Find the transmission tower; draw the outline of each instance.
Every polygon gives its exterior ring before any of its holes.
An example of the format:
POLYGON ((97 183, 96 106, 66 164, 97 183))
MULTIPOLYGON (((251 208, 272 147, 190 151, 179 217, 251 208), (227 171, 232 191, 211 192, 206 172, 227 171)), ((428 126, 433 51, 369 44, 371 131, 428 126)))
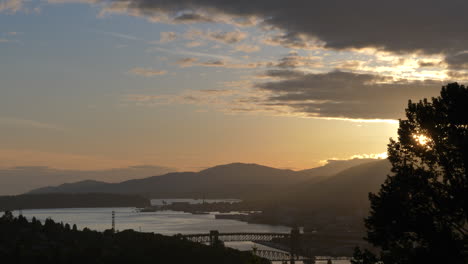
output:
POLYGON ((112 232, 115 232, 115 211, 112 211, 112 232))

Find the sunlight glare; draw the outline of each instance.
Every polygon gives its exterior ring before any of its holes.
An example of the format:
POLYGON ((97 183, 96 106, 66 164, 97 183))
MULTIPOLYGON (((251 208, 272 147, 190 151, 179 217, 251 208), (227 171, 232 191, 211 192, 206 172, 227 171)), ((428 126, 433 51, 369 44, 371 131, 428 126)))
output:
POLYGON ((431 139, 423 134, 414 134, 413 137, 414 140, 419 144, 423 146, 426 146, 431 140, 431 139))

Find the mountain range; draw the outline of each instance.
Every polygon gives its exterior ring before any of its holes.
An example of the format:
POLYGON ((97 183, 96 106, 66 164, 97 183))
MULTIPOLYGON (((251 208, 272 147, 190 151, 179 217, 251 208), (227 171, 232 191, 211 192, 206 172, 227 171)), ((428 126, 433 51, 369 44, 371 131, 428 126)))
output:
POLYGON ((354 159, 343 161, 329 161, 326 165, 311 169, 296 171, 285 169, 278 169, 255 164, 235 163, 217 166, 197 172, 178 172, 168 173, 163 175, 125 181, 118 183, 110 183, 99 181, 88 180, 51 187, 45 187, 33 190, 29 192, 34 194, 45 193, 107 193, 140 194, 153 198, 239 198, 243 199, 250 198, 266 198, 273 194, 276 198, 285 195, 285 199, 312 202, 324 200, 338 202, 340 197, 349 196, 349 201, 360 201, 367 198, 367 192, 376 190, 383 182, 390 169, 389 163, 385 160, 363 159, 354 159))

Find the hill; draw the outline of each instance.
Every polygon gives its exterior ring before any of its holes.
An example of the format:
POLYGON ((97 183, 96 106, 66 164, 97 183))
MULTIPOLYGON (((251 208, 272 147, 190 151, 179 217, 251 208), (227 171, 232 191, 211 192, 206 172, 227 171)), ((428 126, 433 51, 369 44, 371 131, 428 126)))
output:
POLYGON ((308 169, 300 171, 300 172, 305 174, 309 176, 318 176, 325 177, 332 176, 342 171, 352 167, 371 162, 375 162, 377 160, 375 159, 359 159, 355 158, 357 159, 345 160, 328 160, 326 164, 322 166, 310 169, 308 169))
POLYGON ((303 207, 313 208, 317 210, 325 210, 333 208, 335 210, 367 210, 369 205, 368 196, 368 192, 377 192, 390 172, 391 166, 388 160, 376 160, 361 164, 342 171, 319 182, 312 181, 302 183, 291 188, 281 199, 296 207, 303 207))
POLYGON ((327 178, 334 171, 338 171, 353 165, 356 161, 350 161, 352 164, 344 166, 340 163, 335 163, 314 169, 302 171, 295 171, 283 169, 278 169, 255 164, 235 163, 217 166, 203 170, 199 172, 180 172, 170 173, 160 176, 156 176, 140 179, 130 180, 118 183, 108 183, 92 181, 85 181, 64 184, 54 187, 46 187, 33 190, 29 193, 86 193, 91 192, 137 194, 143 194, 149 197, 156 198, 193 198, 205 196, 207 198, 242 198, 249 197, 255 194, 271 193, 271 191, 281 188, 298 184, 305 181, 316 181, 327 178))
POLYGON ((116 168, 100 170, 84 170, 62 169, 40 166, 21 166, 10 168, 0 168, 0 195, 17 195, 47 185, 52 186, 66 183, 77 182, 87 180, 116 183, 129 179, 142 178, 158 175, 162 175, 167 173, 177 171, 174 169, 160 166, 140 165, 121 168, 116 168))
POLYGON ((87 192, 120 193, 126 193, 143 194, 155 198, 160 197, 164 198, 171 197, 215 197, 240 198, 253 191, 261 189, 265 190, 276 185, 285 184, 293 184, 303 180, 307 177, 303 174, 288 170, 275 169, 269 167, 252 164, 233 163, 214 167, 198 172, 182 172, 170 173, 160 176, 155 176, 142 179, 129 180, 119 183, 108 183, 89 181, 65 184, 55 187, 47 187, 34 190, 29 193, 80 193, 87 192))

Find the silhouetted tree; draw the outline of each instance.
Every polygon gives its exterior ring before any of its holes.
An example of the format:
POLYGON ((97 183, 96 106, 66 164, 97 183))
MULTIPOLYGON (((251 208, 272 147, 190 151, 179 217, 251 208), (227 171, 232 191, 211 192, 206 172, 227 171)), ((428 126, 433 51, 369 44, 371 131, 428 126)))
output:
POLYGON ((43 225, 40 221, 30 222, 23 216, 14 217, 10 212, 6 212, 0 219, 0 259, 5 260, 0 263, 58 263, 72 264, 77 263, 98 264, 133 263, 146 264, 163 263, 184 264, 189 263, 198 264, 265 264, 270 263, 266 259, 262 259, 248 252, 243 252, 221 246, 209 246, 184 240, 179 237, 170 237, 157 234, 136 232, 132 230, 127 230, 120 232, 98 232, 85 228, 81 231, 73 231, 60 223, 56 223, 51 219, 47 219, 43 225))
POLYGON ((357 247, 354 249, 353 258, 351 261, 352 264, 370 264, 377 263, 378 259, 373 253, 366 249, 362 250, 358 247, 357 247))
POLYGON ((389 159, 392 165, 392 175, 387 177, 378 194, 370 194, 371 208, 370 215, 365 221, 367 229, 367 240, 382 249, 381 259, 385 264, 398 263, 439 263, 464 264, 468 263, 468 118, 468 88, 455 83, 442 87, 440 96, 429 101, 425 99, 416 103, 409 101, 406 111, 407 120, 400 120, 398 132, 398 141, 390 140, 388 147, 389 159))

